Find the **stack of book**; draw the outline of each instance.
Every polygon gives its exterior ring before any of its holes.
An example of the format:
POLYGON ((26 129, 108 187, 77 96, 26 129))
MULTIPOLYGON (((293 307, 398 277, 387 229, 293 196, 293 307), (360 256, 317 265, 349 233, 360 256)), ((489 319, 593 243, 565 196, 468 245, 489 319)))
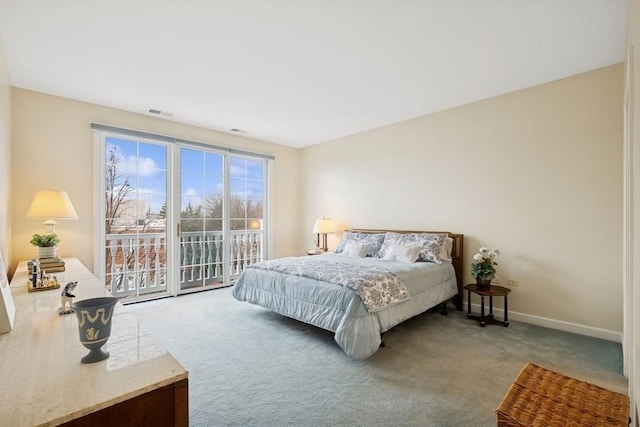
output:
MULTIPOLYGON (((63 259, 58 257, 52 257, 50 258, 41 258, 37 260, 39 266, 39 270, 48 273, 65 272, 65 263, 63 259)), ((33 269, 34 261, 30 261, 26 264, 28 265, 29 274, 33 274, 33 269)))

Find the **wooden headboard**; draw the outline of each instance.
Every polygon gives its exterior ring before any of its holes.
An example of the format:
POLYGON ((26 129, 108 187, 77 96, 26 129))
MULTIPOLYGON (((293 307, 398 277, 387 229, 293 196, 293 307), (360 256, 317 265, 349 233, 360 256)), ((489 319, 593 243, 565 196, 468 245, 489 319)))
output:
POLYGON ((400 230, 372 229, 354 229, 344 230, 347 231, 365 233, 379 233, 392 232, 401 234, 420 233, 446 234, 453 240, 452 255, 452 264, 455 271, 458 291, 458 295, 453 300, 457 310, 462 310, 463 294, 463 264, 464 242, 464 235, 445 231, 422 231, 400 230))

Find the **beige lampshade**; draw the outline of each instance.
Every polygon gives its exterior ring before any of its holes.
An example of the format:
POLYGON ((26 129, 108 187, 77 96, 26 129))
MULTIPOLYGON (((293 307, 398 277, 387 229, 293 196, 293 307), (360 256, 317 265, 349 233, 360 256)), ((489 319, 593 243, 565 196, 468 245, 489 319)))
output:
POLYGON ((67 192, 65 191, 54 191, 47 190, 43 191, 39 191, 34 198, 25 218, 32 219, 46 219, 44 224, 50 227, 49 232, 55 232, 56 219, 78 219, 77 215, 67 192))
POLYGON ((332 233, 336 230, 335 229, 334 225, 331 219, 323 218, 319 219, 317 219, 314 226, 313 231, 314 234, 320 233, 321 234, 328 233, 332 233))

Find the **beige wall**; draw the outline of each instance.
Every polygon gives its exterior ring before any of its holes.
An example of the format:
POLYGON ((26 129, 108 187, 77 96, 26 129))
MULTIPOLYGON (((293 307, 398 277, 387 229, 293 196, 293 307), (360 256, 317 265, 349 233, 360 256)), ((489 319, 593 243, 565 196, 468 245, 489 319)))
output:
POLYGON ((640 0, 629 0, 628 21, 627 47, 633 49, 632 63, 629 64, 631 73, 635 77, 630 80, 630 90, 625 103, 630 106, 631 124, 625 127, 632 130, 630 137, 631 151, 634 157, 629 159, 632 164, 633 193, 629 201, 632 208, 631 228, 630 232, 633 232, 631 243, 631 250, 628 256, 631 267, 629 296, 628 294, 629 320, 625 333, 628 334, 629 355, 626 359, 629 376, 629 390, 631 401, 631 412, 635 419, 634 425, 639 426, 638 413, 638 406, 640 406, 640 278, 640 262, 638 258, 638 251, 640 247, 640 76, 640 0))
POLYGON ((11 145, 10 141, 11 135, 11 90, 10 86, 7 66, 4 54, 3 43, 0 38, 0 253, 7 267, 10 260, 10 243, 11 237, 10 214, 9 210, 11 193, 10 186, 10 163, 11 145))
POLYGON ((12 92, 13 117, 12 176, 14 188, 11 206, 13 235, 11 265, 13 270, 19 260, 35 257, 36 250, 28 242, 32 234, 44 230, 40 220, 26 220, 25 214, 36 191, 43 189, 59 189, 68 191, 79 217, 78 221, 59 221, 57 230, 62 240, 59 251, 61 256, 78 256, 85 265, 92 269, 94 248, 98 242, 93 241, 94 221, 98 213, 94 208, 94 183, 93 136, 90 126, 92 122, 199 141, 276 155, 272 188, 273 216, 273 254, 278 257, 296 254, 297 242, 298 216, 297 212, 299 189, 298 184, 299 150, 247 138, 180 124, 169 121, 30 91, 14 88, 12 92))
MULTIPOLYGON (((465 267, 480 246, 500 248, 498 275, 503 279, 518 279, 521 285, 510 294, 510 310, 524 314, 622 332, 621 242, 622 224, 622 114, 623 66, 610 67, 314 146, 301 150, 302 189, 299 251, 313 246, 312 228, 314 219, 323 215, 332 217, 340 227, 447 230, 465 234, 465 267)), ((330 247, 335 247, 339 234, 330 239, 330 247)), ((471 280, 468 266, 463 273, 471 280)))

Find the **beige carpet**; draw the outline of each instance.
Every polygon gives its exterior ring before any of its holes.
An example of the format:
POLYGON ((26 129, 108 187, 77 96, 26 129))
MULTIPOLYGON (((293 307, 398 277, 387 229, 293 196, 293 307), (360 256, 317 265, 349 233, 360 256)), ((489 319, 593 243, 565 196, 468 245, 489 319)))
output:
POLYGON ((146 328, 150 329, 190 372, 190 425, 199 426, 495 426, 495 410, 520 370, 528 361, 626 394, 627 383, 621 372, 621 345, 611 342, 514 322, 508 328, 493 325, 481 328, 462 313, 450 309, 449 316, 442 316, 436 312, 423 314, 396 327, 383 336, 387 346, 367 360, 355 360, 347 357, 333 340, 332 333, 286 318, 258 307, 235 301, 230 288, 126 306, 146 328))

